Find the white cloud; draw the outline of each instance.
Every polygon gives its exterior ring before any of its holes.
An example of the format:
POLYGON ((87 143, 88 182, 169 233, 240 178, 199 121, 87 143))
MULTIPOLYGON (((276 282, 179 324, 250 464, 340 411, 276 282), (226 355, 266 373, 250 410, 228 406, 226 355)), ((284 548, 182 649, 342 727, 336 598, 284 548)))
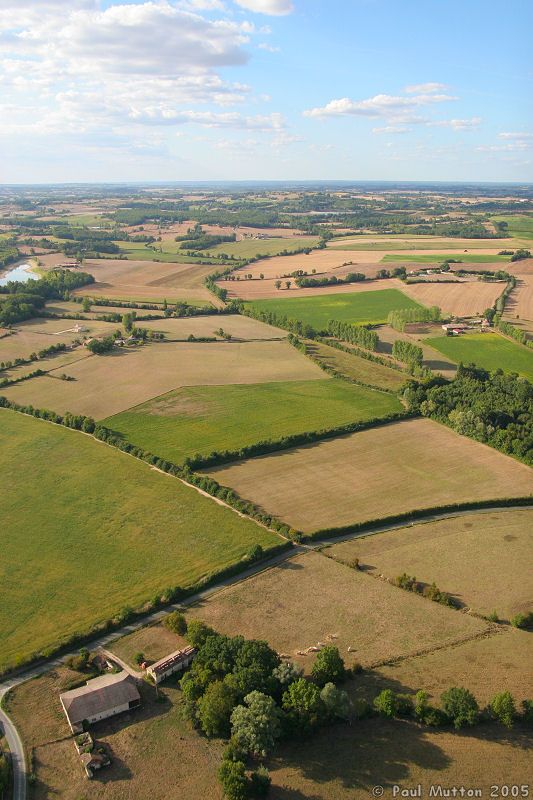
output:
POLYGON ((432 121, 427 123, 428 126, 437 127, 448 127, 458 131, 467 131, 476 129, 482 121, 480 117, 473 117, 469 119, 456 119, 432 121))
POLYGON ((379 135, 382 134, 401 134, 406 133, 410 130, 407 126, 403 126, 388 125, 386 126, 372 128, 372 132, 379 135))
POLYGON ((235 0, 237 5, 247 10, 267 15, 280 16, 290 14, 294 8, 293 3, 289 0, 235 0))
POLYGON ((410 96, 397 96, 382 94, 360 101, 355 101, 348 98, 335 99, 323 106, 304 111, 304 116, 319 118, 354 115, 375 118, 402 119, 406 121, 425 121, 421 119, 413 119, 412 112, 416 109, 426 106, 456 100, 456 97, 445 94, 434 94, 430 93, 410 96))
POLYGON ((527 132, 500 132, 497 137, 510 140, 517 140, 524 141, 533 140, 533 133, 527 132))
POLYGON ((280 52, 280 48, 276 46, 273 46, 267 43, 262 42, 258 45, 258 49, 260 49, 271 53, 275 53, 280 52))
POLYGON ((426 94, 445 91, 449 88, 446 84, 434 82, 429 82, 427 83, 418 84, 410 85, 405 87, 404 91, 409 94, 426 94))
POLYGON ((482 152, 499 152, 503 153, 522 152, 533 148, 533 133, 529 132, 502 132, 498 134, 498 138, 504 140, 506 144, 479 145, 476 149, 482 152))

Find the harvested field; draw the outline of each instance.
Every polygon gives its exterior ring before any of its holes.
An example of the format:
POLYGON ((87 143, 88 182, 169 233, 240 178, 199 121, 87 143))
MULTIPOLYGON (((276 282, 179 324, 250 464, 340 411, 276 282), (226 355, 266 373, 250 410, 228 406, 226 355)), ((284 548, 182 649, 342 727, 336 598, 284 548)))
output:
POLYGON ((487 446, 466 438, 429 419, 416 419, 391 424, 338 438, 210 469, 209 474, 222 484, 230 487, 297 529, 309 532, 324 528, 343 526, 418 509, 452 503, 533 494, 533 470, 487 446))
POLYGON ((382 254, 373 252, 363 253, 342 252, 329 248, 314 250, 307 254, 303 253, 289 256, 274 256, 245 266, 235 270, 234 275, 252 274, 254 278, 259 278, 260 274, 264 275, 265 279, 273 279, 288 276, 293 272, 301 269, 311 274, 314 268, 317 274, 331 273, 338 275, 340 270, 346 262, 353 262, 351 271, 365 271, 359 267, 367 262, 369 269, 369 278, 377 272, 382 254), (357 264, 357 270, 353 268, 357 264))
POLYGON ((94 276, 96 283, 76 290, 74 294, 91 297, 98 296, 116 299, 161 302, 165 299, 170 303, 179 300, 197 304, 217 304, 217 299, 203 285, 204 278, 213 271, 213 266, 185 263, 164 263, 146 260, 93 259, 85 262, 84 269, 94 276))
MULTIPOLYGON (((138 323, 144 328, 163 332, 167 339, 185 339, 191 334, 197 337, 210 337, 215 336, 215 332, 221 328, 235 340, 265 340, 286 338, 287 334, 284 330, 266 324, 252 318, 236 314, 228 315, 216 315, 176 318, 165 318, 155 321, 149 321, 138 323)), ((142 314, 142 310, 136 313, 142 314)))
POLYGON ((292 252, 301 248, 313 247, 319 242, 318 237, 310 237, 298 236, 293 238, 245 239, 234 242, 226 242, 209 249, 205 251, 206 255, 216 255, 225 254, 233 256, 237 258, 250 258, 259 255, 277 255, 283 251, 292 252))
POLYGON ((356 381, 388 390, 397 391, 405 382, 408 376, 404 373, 361 357, 355 354, 347 353, 319 342, 308 340, 306 344, 311 355, 325 365, 335 370, 342 375, 356 381))
MULTIPOLYGON (((380 292, 378 287, 391 283, 387 281, 375 281, 374 286, 377 291, 368 291, 367 286, 359 290, 350 285, 346 293, 323 296, 315 294, 310 297, 292 297, 282 296, 275 300, 258 300, 253 303, 253 308, 262 311, 270 312, 302 321, 318 330, 326 330, 329 320, 337 320, 357 324, 386 322, 389 311, 404 308, 415 308, 420 305, 395 288, 383 288, 380 292)), ((315 290, 309 289, 304 291, 312 292, 315 290)))
POLYGON ((121 637, 111 642, 106 648, 136 670, 140 669, 135 660, 135 655, 141 651, 144 655, 146 660, 150 662, 156 661, 168 654, 187 645, 185 639, 170 630, 163 623, 156 623, 142 628, 130 634, 121 637))
POLYGON ((180 463, 188 456, 198 454, 207 455, 213 451, 235 450, 262 441, 391 414, 403 410, 400 401, 394 396, 332 379, 323 380, 264 383, 251 385, 197 386, 173 391, 105 420, 106 426, 124 435, 126 439, 166 459, 180 463))
POLYGON ((438 305, 444 313, 458 316, 474 316, 482 314, 484 310, 492 306, 505 287, 505 282, 486 282, 476 281, 472 282, 451 283, 431 282, 412 284, 407 283, 403 284, 402 291, 422 305, 429 306, 438 305))
MULTIPOLYGON (((300 288, 295 284, 294 279, 291 279, 291 286, 287 289, 285 281, 281 281, 283 286, 278 289, 274 279, 259 280, 242 280, 238 281, 224 280, 216 281, 219 286, 227 290, 229 299, 238 298, 247 301, 252 300, 271 300, 305 298, 315 298, 324 295, 335 295, 396 289, 403 289, 403 283, 397 279, 369 280, 353 283, 339 283, 327 286, 300 288)), ((339 277, 350 271, 354 271, 354 267, 348 267, 333 273, 339 277)), ((368 271, 373 275, 377 271, 371 267, 368 271)))
POLYGON ((207 600, 190 607, 187 611, 188 618, 200 618, 220 632, 233 635, 241 634, 246 637, 264 639, 279 652, 286 654, 310 672, 315 656, 313 652, 304 654, 308 647, 329 641, 337 646, 347 666, 357 662, 367 666, 375 662, 406 655, 483 633, 489 626, 483 621, 467 616, 349 568, 313 551, 290 559, 234 586, 223 589, 207 600), (309 604, 312 597, 312 614, 309 604))
POLYGON ((528 612, 533 606, 532 588, 530 579, 529 556, 533 543, 533 511, 524 509, 463 515, 450 519, 417 524, 367 537, 360 537, 333 546, 327 550, 337 559, 350 563, 357 557, 363 570, 375 575, 382 574, 391 579, 405 572, 425 584, 436 583, 439 588, 452 596, 458 603, 484 615, 489 615, 496 609, 500 618, 507 620, 519 612, 528 612))
POLYGON ((173 681, 158 689, 159 702, 153 688, 144 682, 141 686, 142 702, 141 708, 114 717, 91 726, 92 736, 107 747, 114 762, 92 781, 88 781, 76 751, 59 699, 59 694, 71 680, 80 679, 81 675, 60 667, 35 680, 30 681, 16 688, 8 699, 8 705, 28 751, 34 754, 34 768, 37 780, 32 789, 32 800, 46 800, 54 795, 66 800, 144 800, 148 796, 154 800, 166 800, 179 785, 181 795, 193 799, 223 800, 217 777, 222 748, 222 741, 202 738, 184 718, 181 693, 173 681))
POLYGON ((154 343, 131 349, 117 349, 105 356, 91 356, 69 367, 68 373, 76 380, 69 382, 61 381, 55 372, 4 389, 3 394, 11 400, 24 405, 30 404, 63 413, 67 410, 99 419, 118 413, 178 387, 187 386, 250 383, 298 380, 323 380, 324 374, 319 368, 285 341, 256 341, 247 343, 180 343, 166 342, 154 343))
POLYGON ((408 234, 388 235, 367 234, 331 240, 328 245, 328 249, 360 250, 379 250, 394 253, 400 250, 428 251, 435 250, 445 253, 458 250, 467 251, 483 249, 496 252, 502 249, 513 247, 509 239, 465 239, 452 237, 432 236, 427 237, 408 234))
POLYGON ((0 337, 0 361, 9 361, 18 357, 26 358, 32 353, 60 343, 71 344, 74 340, 97 335, 104 335, 113 333, 118 325, 99 321, 88 320, 84 321, 57 319, 42 319, 36 318, 30 321, 18 323, 12 327, 13 334, 0 337), (78 323, 88 330, 82 332, 76 332, 73 328, 78 323))
POLYGON ((485 332, 487 333, 468 333, 458 336, 441 336, 426 340, 429 345, 457 363, 474 363, 488 370, 502 369, 507 372, 515 372, 533 382, 533 351, 518 343, 499 334, 485 332))
POLYGON ((254 542, 267 548, 280 542, 278 537, 172 478, 83 434, 7 410, 1 410, 0 454, 3 489, 0 498, 0 513, 7 535, 3 538, 0 577, 4 590, 0 618, 0 669, 43 648, 69 640, 70 636, 118 614, 127 605, 140 605, 169 586, 190 586, 211 572, 239 561, 254 542))
POLYGON ((505 307, 505 314, 509 321, 514 324, 515 320, 519 320, 533 321, 533 273, 531 274, 522 274, 517 277, 517 283, 515 288, 511 293, 506 302, 505 307))

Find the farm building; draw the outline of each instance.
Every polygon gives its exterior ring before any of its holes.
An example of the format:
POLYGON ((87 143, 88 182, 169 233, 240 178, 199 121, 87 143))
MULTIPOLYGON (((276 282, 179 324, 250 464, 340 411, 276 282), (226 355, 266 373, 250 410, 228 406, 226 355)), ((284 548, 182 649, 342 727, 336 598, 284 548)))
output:
POLYGON ((450 323, 448 324, 443 324, 442 329, 447 332, 455 332, 459 333, 468 330, 469 325, 462 323, 450 323))
POLYGON ((196 648, 189 646, 182 650, 179 650, 159 660, 147 668, 147 672, 152 678, 156 685, 175 672, 180 671, 189 666, 196 654, 196 648))
POLYGON ((71 729, 73 733, 83 732, 84 722, 93 723, 139 706, 141 702, 140 695, 134 682, 126 672, 106 675, 87 681, 86 685, 61 694, 60 700, 71 729))

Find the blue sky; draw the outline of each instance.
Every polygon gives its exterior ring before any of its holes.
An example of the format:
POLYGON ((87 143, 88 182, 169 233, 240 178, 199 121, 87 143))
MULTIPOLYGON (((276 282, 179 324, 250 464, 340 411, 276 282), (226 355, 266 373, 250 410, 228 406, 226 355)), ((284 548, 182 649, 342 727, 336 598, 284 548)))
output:
POLYGON ((506 4, 476 0, 211 0, 155 0, 151 2, 107 0, 0 0, 0 182, 273 179, 533 181, 533 59, 530 41, 533 19, 531 0, 509 0, 506 4))

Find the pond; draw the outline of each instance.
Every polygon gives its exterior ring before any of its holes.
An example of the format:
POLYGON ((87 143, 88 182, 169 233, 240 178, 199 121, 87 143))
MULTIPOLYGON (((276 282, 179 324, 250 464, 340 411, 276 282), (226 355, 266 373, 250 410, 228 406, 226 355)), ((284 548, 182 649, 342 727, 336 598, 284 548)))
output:
POLYGON ((32 266, 28 263, 22 263, 4 273, 0 278, 0 286, 5 286, 9 281, 16 281, 25 282, 31 279, 38 279, 38 275, 32 271, 32 266))

